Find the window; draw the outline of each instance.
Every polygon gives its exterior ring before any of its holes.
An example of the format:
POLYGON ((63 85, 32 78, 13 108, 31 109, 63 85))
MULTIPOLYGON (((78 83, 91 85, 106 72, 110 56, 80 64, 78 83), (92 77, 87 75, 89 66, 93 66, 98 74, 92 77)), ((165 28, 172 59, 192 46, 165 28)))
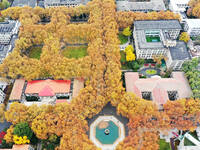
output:
POLYGON ((168 94, 169 100, 173 101, 178 99, 178 92, 176 91, 168 91, 168 94))
POLYGON ((152 100, 152 93, 148 91, 144 91, 143 93, 142 91, 142 98, 148 100, 152 100))

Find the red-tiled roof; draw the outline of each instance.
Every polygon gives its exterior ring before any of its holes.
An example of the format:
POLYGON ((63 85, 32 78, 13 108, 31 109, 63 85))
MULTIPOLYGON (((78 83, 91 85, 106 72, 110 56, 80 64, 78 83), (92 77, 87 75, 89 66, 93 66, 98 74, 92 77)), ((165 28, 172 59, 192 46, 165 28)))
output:
POLYGON ((41 80, 29 81, 27 84, 27 86, 25 92, 27 94, 39 94, 41 96, 52 96, 56 94, 57 93, 68 93, 70 92, 70 88, 71 82, 70 80, 53 80, 47 79, 49 80, 41 80))
POLYGON ((39 93, 38 95, 41 96, 54 96, 55 94, 52 89, 48 86, 45 86, 39 93))

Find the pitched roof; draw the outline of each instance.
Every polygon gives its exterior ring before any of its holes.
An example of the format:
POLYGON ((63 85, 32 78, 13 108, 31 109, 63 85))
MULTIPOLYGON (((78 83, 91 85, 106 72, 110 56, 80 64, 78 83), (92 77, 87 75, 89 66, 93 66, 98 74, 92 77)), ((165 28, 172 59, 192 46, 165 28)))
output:
POLYGON ((164 104, 169 99, 167 91, 177 91, 178 93, 179 98, 185 98, 190 97, 192 93, 187 80, 184 76, 184 73, 182 72, 173 72, 172 75, 174 77, 170 78, 159 78, 161 77, 143 79, 139 79, 139 77, 138 73, 132 72, 127 72, 126 74, 125 72, 126 91, 128 92, 132 92, 134 93, 141 98, 142 98, 141 92, 146 91, 152 92, 152 96, 153 100, 154 101, 158 104, 164 104))
POLYGON ((23 79, 16 79, 13 86, 12 91, 10 95, 9 100, 21 100, 22 91, 25 83, 25 80, 23 79))
POLYGON ((70 88, 71 82, 70 80, 52 80, 49 79, 45 80, 39 80, 29 81, 27 84, 27 86, 25 92, 27 94, 39 94, 41 96, 52 96, 56 94, 57 93, 68 93, 70 92, 70 88))
POLYGON ((46 86, 39 92, 39 94, 37 95, 42 96, 54 96, 55 94, 53 90, 50 88, 52 87, 46 86))
POLYGON ((79 92, 83 87, 84 89, 84 79, 74 79, 73 89, 73 93, 72 96, 74 97, 78 96, 79 92))

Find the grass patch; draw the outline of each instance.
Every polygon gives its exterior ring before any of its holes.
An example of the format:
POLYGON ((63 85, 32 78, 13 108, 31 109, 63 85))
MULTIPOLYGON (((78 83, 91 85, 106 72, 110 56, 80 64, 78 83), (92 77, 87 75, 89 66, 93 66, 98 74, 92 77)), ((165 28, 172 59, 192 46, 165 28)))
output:
POLYGON ((159 143, 160 147, 159 150, 171 150, 169 143, 168 143, 164 141, 166 140, 160 139, 159 143))
POLYGON ((160 37, 158 36, 152 37, 154 36, 146 36, 146 41, 149 42, 160 42, 160 37))
MULTIPOLYGON (((195 146, 195 144, 194 144, 189 140, 186 138, 184 140, 184 145, 187 146, 195 146)), ((196 132, 196 131, 192 132, 189 132, 190 135, 194 137, 194 138, 198 140, 198 138, 196 132)))
POLYGON ((128 37, 124 36, 121 32, 118 36, 118 37, 120 41, 120 43, 121 45, 127 43, 128 41, 128 37))
POLYGON ((71 58, 76 58, 76 59, 85 57, 86 55, 87 57, 87 47, 85 46, 80 46, 78 47, 67 47, 63 50, 61 51, 63 52, 61 52, 64 57, 71 58))
POLYGON ((146 74, 151 75, 156 74, 158 72, 156 70, 152 69, 148 69, 147 71, 146 69, 146 74))
POLYGON ((32 47, 30 50, 29 57, 31 58, 40 59, 40 56, 42 52, 42 47, 32 47))

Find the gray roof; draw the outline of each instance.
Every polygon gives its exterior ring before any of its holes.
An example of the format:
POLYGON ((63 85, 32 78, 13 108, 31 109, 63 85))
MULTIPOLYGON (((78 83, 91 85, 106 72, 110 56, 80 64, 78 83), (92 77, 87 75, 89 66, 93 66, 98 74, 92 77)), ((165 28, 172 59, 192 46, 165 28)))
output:
POLYGON ((157 42, 147 42, 146 40, 145 31, 143 30, 137 30, 136 32, 136 36, 138 43, 139 48, 144 49, 157 49, 164 48, 164 46, 162 42, 163 41, 157 42))
POLYGON ((43 0, 46 2, 44 3, 51 4, 55 4, 53 3, 58 4, 79 4, 77 5, 82 4, 87 4, 87 2, 91 1, 89 0, 43 0))
POLYGON ((19 6, 21 7, 26 6, 34 7, 37 6, 37 0, 14 0, 12 4, 12 7, 19 6))
POLYGON ((169 47, 170 53, 173 61, 174 60, 184 60, 191 59, 189 52, 188 52, 186 44, 182 41, 178 41, 175 47, 169 47))
POLYGON ((124 10, 131 11, 157 11, 166 10, 165 5, 163 1, 164 0, 151 0, 148 2, 137 2, 130 0, 126 1, 119 1, 115 2, 117 3, 117 10, 126 11, 124 10))
POLYGON ((142 20, 140 21, 134 21, 134 28, 137 30, 154 29, 177 29, 181 30, 182 28, 178 20, 142 20))

